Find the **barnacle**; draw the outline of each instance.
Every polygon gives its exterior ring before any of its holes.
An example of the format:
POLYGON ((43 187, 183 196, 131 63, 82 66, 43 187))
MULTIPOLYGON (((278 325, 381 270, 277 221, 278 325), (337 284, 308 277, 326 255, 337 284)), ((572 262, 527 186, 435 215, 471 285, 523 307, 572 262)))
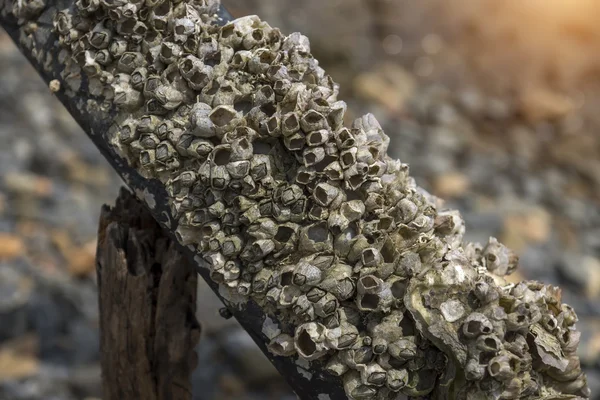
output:
MULTIPOLYGON (((297 32, 286 37, 255 16, 244 17, 219 27, 213 15, 218 1, 162 0, 133 1, 79 0, 73 9, 57 12, 53 23, 61 45, 70 53, 65 68, 88 75, 94 93, 115 105, 119 114, 109 134, 111 142, 124 158, 147 177, 161 180, 169 195, 178 241, 196 250, 199 262, 223 291, 250 298, 269 311, 276 311, 286 330, 269 338, 269 350, 277 355, 324 361, 325 370, 341 378, 350 399, 393 399, 402 396, 454 395, 458 398, 476 398, 483 390, 493 398, 558 398, 563 395, 590 396, 575 352, 579 341, 574 310, 561 303, 559 290, 532 281, 509 287, 501 277, 514 271, 519 259, 492 237, 485 246, 464 242, 464 221, 457 211, 442 209, 439 201, 418 186, 408 173, 408 166, 387 156, 388 138, 372 113, 355 120, 350 127, 343 126, 347 104, 337 99, 339 89, 311 55, 309 39, 297 32)), ((43 0, 16 1, 15 15, 26 18, 42 10, 43 0)))
POLYGON ((38 16, 45 9, 46 5, 46 0, 22 0, 13 2, 12 13, 18 18, 26 20, 34 18, 38 16))
POLYGON ((351 399, 360 400, 364 400, 375 399, 378 392, 377 388, 363 384, 359 373, 355 371, 351 371, 344 374, 343 379, 344 389, 347 394, 351 399))
POLYGON ((518 258, 512 251, 501 244, 494 238, 491 237, 487 245, 483 250, 482 254, 486 262, 486 268, 491 272, 497 275, 502 276, 511 274, 515 270, 518 263, 518 258))
POLYGON ((295 354, 296 350, 294 344, 294 338, 287 334, 280 334, 271 340, 268 346, 269 350, 273 353, 277 355, 284 356, 291 356, 295 354))
POLYGON ((375 276, 371 275, 367 275, 360 278, 357 283, 357 293, 356 304, 359 309, 363 311, 381 311, 388 312, 390 308, 393 299, 391 289, 387 283, 375 276))
POLYGON ((294 339, 295 348, 299 355, 308 360, 312 360, 317 359, 325 355, 328 349, 325 344, 325 332, 327 328, 320 323, 310 322, 297 327, 294 339))
POLYGON ((386 384, 387 388, 394 392, 398 392, 407 385, 409 376, 406 369, 389 369, 386 374, 386 384))

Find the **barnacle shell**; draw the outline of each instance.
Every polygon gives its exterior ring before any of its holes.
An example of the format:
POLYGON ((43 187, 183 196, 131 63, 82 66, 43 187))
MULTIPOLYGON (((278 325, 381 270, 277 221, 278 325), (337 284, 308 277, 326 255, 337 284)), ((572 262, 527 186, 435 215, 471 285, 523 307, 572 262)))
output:
POLYGON ((409 377, 408 372, 404 369, 399 370, 395 369, 389 369, 386 374, 386 384, 387 388, 394 392, 400 391, 401 389, 405 387, 408 382, 409 377))
POLYGON ((331 357, 325 366, 325 370, 332 375, 337 376, 341 376, 345 374, 350 368, 340 359, 338 355, 334 355, 336 356, 331 357))
POLYGON ((298 326, 294 338, 294 345, 296 350, 301 357, 308 360, 315 360, 325 355, 327 351, 324 341, 327 327, 326 329, 322 324, 312 322, 298 326))
POLYGON ((494 238, 491 237, 487 245, 483 250, 483 256, 486 261, 486 266, 489 271, 497 275, 503 276, 511 274, 516 268, 518 261, 518 257, 510 250, 500 243, 494 238))
POLYGON ((382 386, 385 384, 386 378, 386 371, 377 363, 373 362, 366 365, 362 365, 358 368, 361 374, 361 380, 364 385, 382 386))
POLYGON ((285 334, 281 334, 270 340, 272 341, 268 344, 268 348, 273 354, 281 356, 291 356, 296 353, 296 349, 294 343, 294 338, 289 335, 285 334))
POLYGON ((373 387, 363 384, 359 373, 354 371, 346 373, 343 377, 343 382, 345 391, 349 398, 355 400, 365 400, 374 399, 377 394, 377 389, 373 387))

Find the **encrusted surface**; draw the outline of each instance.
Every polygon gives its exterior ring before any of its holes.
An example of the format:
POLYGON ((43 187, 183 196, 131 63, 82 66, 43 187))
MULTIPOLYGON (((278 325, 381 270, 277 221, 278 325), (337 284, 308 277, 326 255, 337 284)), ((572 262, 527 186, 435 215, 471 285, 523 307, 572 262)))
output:
MULTIPOLYGON (((559 290, 530 281, 511 287, 500 277, 516 268, 516 256, 492 238, 486 246, 463 244, 464 223, 457 212, 443 210, 441 202, 419 188, 409 176, 407 166, 386 156, 389 140, 371 114, 357 120, 347 129, 343 124, 345 104, 337 99, 337 87, 310 55, 308 39, 298 33, 285 37, 255 17, 246 17, 220 28, 213 23, 214 1, 157 1, 135 2, 79 0, 76 9, 55 15, 55 26, 66 52, 62 56, 73 82, 65 81, 63 86, 76 92, 80 72, 89 83, 90 91, 120 108, 117 127, 110 132, 113 145, 145 176, 162 181, 171 197, 171 215, 178 220, 179 241, 197 250, 198 258, 229 298, 250 297, 279 319, 281 332, 268 346, 275 354, 325 362, 329 372, 342 377, 347 395, 356 399, 435 395, 440 398, 526 398, 569 398, 589 395, 574 352, 578 338, 573 310, 561 304, 559 290)), ((19 17, 30 18, 31 10, 19 17)))

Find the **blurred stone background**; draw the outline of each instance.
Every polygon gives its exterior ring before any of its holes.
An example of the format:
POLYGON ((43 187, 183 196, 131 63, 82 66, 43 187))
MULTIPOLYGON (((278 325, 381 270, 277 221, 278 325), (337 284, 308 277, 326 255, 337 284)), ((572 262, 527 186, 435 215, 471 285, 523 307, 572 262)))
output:
MULTIPOLYGON (((235 16, 257 14, 286 33, 301 31, 310 37, 313 50, 325 68, 342 86, 342 98, 350 104, 350 118, 373 111, 391 138, 393 155, 408 163, 419 183, 448 201, 447 206, 460 209, 466 219, 469 240, 486 241, 488 236, 497 236, 521 255, 521 269, 511 279, 536 279, 563 287, 564 299, 578 310, 583 337, 580 352, 595 398, 600 397, 600 132, 600 29, 594 16, 599 15, 600 4, 593 0, 419 0, 223 0, 235 16)), ((0 400, 68 400, 101 399, 94 261, 96 226, 101 204, 113 202, 121 182, 5 35, 0 33, 0 294, 0 400)), ((194 379, 197 400, 296 399, 246 335, 235 323, 218 317, 219 305, 207 288, 200 287, 199 317, 205 329, 198 351, 200 360, 194 379)))

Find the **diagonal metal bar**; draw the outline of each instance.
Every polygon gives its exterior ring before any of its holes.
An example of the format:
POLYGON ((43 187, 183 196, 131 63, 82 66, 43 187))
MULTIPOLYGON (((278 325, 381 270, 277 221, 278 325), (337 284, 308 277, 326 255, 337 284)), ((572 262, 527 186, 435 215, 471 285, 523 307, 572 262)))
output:
MULTIPOLYGON (((99 98, 91 95, 84 76, 80 88, 75 94, 62 90, 55 93, 57 97, 83 129, 112 167, 135 193, 148 205, 153 216, 173 239, 175 226, 168 204, 168 196, 161 182, 144 178, 113 150, 107 140, 106 134, 111 126, 116 115, 116 110, 99 98)), ((347 399, 340 380, 325 373, 317 362, 312 362, 309 370, 304 368, 302 363, 298 364, 294 358, 273 356, 266 348, 268 339, 263 333, 263 325, 267 317, 257 304, 250 301, 243 310, 231 308, 231 312, 285 379, 298 396, 304 400, 342 400, 347 399)), ((11 2, 7 0, 0 0, 0 26, 3 27, 48 85, 52 80, 62 80, 61 74, 62 70, 58 38, 52 31, 52 18, 57 11, 74 7, 74 1, 66 0, 47 0, 45 9, 36 20, 27 22, 19 21, 10 14, 1 12, 3 7, 9 7, 11 2)), ((219 298, 226 303, 220 294, 217 285, 212 282, 206 269, 198 267, 199 273, 219 298)), ((225 24, 233 18, 222 5, 219 10, 220 23, 225 24)), ((197 266, 193 252, 184 246, 180 246, 181 253, 197 266)))

